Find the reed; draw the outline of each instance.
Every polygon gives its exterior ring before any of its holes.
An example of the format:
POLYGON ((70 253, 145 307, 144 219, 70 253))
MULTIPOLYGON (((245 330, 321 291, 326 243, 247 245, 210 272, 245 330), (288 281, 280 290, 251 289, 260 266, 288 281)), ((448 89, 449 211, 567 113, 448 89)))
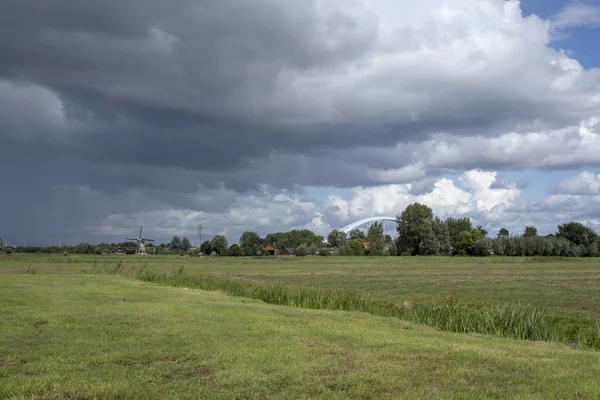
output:
POLYGON ((600 350, 600 321, 587 319, 574 326, 564 320, 545 311, 517 304, 498 305, 494 307, 463 303, 454 299, 446 299, 426 301, 415 303, 406 302, 399 305, 374 301, 366 293, 353 289, 327 289, 258 284, 229 279, 186 274, 181 267, 179 270, 171 273, 157 272, 141 268, 135 275, 136 279, 168 286, 183 287, 212 291, 221 291, 234 296, 250 298, 263 301, 270 304, 312 309, 320 309, 363 312, 384 317, 394 317, 452 332, 487 334, 523 340, 556 342, 565 344, 574 343, 585 349, 600 350))

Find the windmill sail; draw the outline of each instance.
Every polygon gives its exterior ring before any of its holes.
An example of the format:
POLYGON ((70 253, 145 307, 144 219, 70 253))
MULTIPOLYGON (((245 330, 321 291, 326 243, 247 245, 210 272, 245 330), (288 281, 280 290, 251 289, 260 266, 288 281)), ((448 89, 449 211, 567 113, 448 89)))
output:
POLYGON ((136 241, 137 243, 137 247, 136 254, 146 254, 145 246, 145 242, 152 242, 155 240, 151 239, 147 239, 142 237, 143 229, 143 225, 140 226, 139 237, 137 238, 126 238, 126 240, 136 241))

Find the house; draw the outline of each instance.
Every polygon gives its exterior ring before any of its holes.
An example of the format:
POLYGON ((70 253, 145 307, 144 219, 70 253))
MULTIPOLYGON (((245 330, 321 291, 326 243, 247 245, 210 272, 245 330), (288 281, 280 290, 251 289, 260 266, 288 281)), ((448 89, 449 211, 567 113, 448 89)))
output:
POLYGON ((269 246, 266 247, 262 249, 264 252, 268 252, 270 256, 271 255, 275 255, 276 251, 278 250, 274 248, 275 247, 269 245, 269 246))
POLYGON ((377 245, 376 243, 364 242, 363 241, 363 246, 364 250, 369 250, 373 247, 376 247, 377 245))
MULTIPOLYGON (((377 247, 379 245, 376 243, 364 242, 363 245, 364 250, 368 251, 372 249, 377 247)), ((385 244, 383 247, 383 252, 388 253, 390 252, 391 246, 390 244, 385 244)))
POLYGON ((279 253, 280 256, 295 256, 295 250, 292 248, 283 248, 279 253))

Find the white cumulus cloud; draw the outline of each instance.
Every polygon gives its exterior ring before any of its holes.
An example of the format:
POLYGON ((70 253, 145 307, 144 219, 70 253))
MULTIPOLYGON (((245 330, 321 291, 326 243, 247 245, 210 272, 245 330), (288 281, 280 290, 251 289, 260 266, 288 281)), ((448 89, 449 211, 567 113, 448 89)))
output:
POLYGON ((561 194, 574 195, 589 195, 593 196, 595 195, 600 196, 600 175, 585 171, 578 175, 559 182, 556 187, 556 192, 561 194))

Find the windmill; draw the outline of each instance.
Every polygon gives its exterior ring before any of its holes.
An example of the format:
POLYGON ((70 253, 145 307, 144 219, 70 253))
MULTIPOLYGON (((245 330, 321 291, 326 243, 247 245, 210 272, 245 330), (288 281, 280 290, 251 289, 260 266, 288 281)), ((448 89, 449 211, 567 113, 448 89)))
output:
POLYGON ((143 225, 140 226, 140 230, 139 237, 137 238, 126 238, 126 240, 130 240, 138 242, 137 243, 137 247, 136 254, 146 254, 146 251, 145 242, 152 242, 155 240, 151 239, 146 239, 142 237, 142 233, 143 225))

